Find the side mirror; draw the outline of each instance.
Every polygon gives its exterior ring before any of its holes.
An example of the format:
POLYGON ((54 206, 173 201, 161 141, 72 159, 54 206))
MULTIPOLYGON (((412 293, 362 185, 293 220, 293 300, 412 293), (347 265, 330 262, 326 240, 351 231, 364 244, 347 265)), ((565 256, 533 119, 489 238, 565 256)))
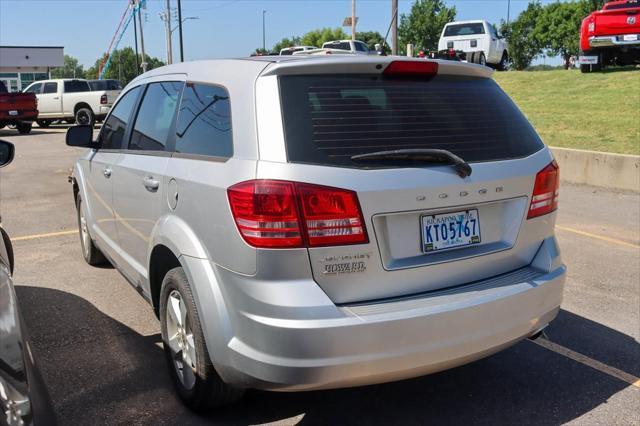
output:
POLYGON ((97 148, 98 144, 93 139, 93 126, 89 125, 78 125, 69 128, 66 135, 66 145, 76 147, 97 148))
POLYGON ((13 144, 4 140, 0 140, 0 167, 3 167, 11 163, 14 157, 15 150, 13 144))

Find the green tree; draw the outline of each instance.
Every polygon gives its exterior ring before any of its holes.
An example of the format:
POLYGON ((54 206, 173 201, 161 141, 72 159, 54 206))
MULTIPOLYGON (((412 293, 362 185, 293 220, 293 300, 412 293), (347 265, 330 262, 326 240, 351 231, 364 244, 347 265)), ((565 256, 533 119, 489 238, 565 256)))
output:
POLYGON ((401 14, 398 30, 400 50, 405 51, 406 45, 410 43, 414 44, 416 51, 423 50, 427 51, 432 50, 437 50, 438 41, 445 25, 455 19, 456 13, 456 7, 447 7, 443 0, 417 0, 413 3, 410 14, 401 14))
POLYGON ((536 31, 536 24, 543 9, 538 1, 529 3, 528 7, 513 21, 508 24, 502 21, 501 30, 508 43, 508 51, 513 67, 517 70, 523 70, 527 68, 535 58, 542 53, 543 44, 540 39, 536 31))
POLYGON ((534 31, 536 36, 547 51, 548 56, 555 56, 559 55, 563 58, 565 69, 569 69, 571 56, 578 55, 579 51, 580 28, 582 20, 589 12, 590 3, 586 1, 572 2, 558 2, 549 4, 542 8, 542 12, 538 17, 534 31))
POLYGON ((368 46, 370 50, 375 50, 375 44, 379 44, 382 45, 383 41, 383 36, 379 32, 375 31, 367 31, 365 32, 356 32, 356 39, 360 41, 365 42, 368 46))
MULTIPOLYGON (((131 47, 126 47, 122 49, 114 51, 111 58, 110 65, 105 74, 104 79, 119 79, 123 85, 126 85, 138 75, 142 73, 142 69, 136 70, 135 53, 131 47)), ((99 78, 99 74, 107 55, 103 55, 101 58, 97 59, 94 65, 86 71, 85 75, 87 79, 95 79, 99 78)), ((160 59, 146 55, 147 71, 165 65, 160 59)), ((138 64, 142 63, 141 55, 138 56, 138 64)))
POLYGON ((277 43, 276 43, 272 49, 272 52, 277 53, 279 53, 282 49, 295 46, 300 45, 301 39, 301 37, 297 36, 293 36, 290 38, 284 38, 277 43))
POLYGON ((300 40, 300 45, 321 47, 324 42, 335 40, 346 39, 351 38, 340 27, 333 29, 329 28, 325 28, 313 30, 303 35, 300 40))
POLYGON ((78 64, 78 60, 70 55, 64 55, 64 63, 63 67, 57 68, 51 71, 52 78, 83 78, 85 73, 82 65, 78 64))

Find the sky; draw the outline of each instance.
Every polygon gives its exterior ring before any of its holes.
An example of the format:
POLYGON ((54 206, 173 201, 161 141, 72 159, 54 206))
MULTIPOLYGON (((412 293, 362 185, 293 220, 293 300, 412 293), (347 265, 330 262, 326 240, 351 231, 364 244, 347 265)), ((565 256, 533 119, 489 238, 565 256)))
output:
MULTIPOLYGON (((268 49, 284 37, 299 35, 316 28, 341 26, 343 19, 351 14, 351 0, 182 0, 182 17, 198 17, 184 22, 183 31, 185 60, 246 56, 262 45, 262 11, 266 10, 265 19, 266 45, 268 49)), ((64 53, 77 58, 87 69, 108 48, 123 14, 127 8, 128 0, 0 0, 0 45, 33 45, 64 46, 64 53)), ((166 44, 164 24, 159 15, 166 7, 166 0, 148 0, 143 22, 146 53, 166 61, 166 44)), ((508 0, 444 0, 448 5, 457 7, 457 20, 472 19, 485 19, 496 24, 507 17, 508 0)), ((357 0, 358 31, 379 31, 383 36, 387 31, 391 17, 391 0, 357 0)), ((510 15, 512 19, 525 9, 530 0, 510 0, 510 15)), ((124 34, 119 47, 134 46, 133 23, 124 34)), ((399 0, 399 13, 409 13, 413 0, 399 0)), ((178 31, 173 34, 174 60, 178 59, 178 31)), ((545 59, 546 63, 556 64, 557 59, 545 59)), ((177 0, 171 0, 172 7, 176 8, 177 0)), ((553 0, 542 0, 543 5, 553 0)), ((349 34, 350 28, 344 28, 349 34)))

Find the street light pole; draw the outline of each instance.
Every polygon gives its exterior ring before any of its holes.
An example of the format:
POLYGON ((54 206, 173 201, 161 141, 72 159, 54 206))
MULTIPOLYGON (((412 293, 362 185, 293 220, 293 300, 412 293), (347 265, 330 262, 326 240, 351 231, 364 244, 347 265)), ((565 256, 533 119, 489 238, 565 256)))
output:
POLYGON ((356 38, 356 0, 352 0, 352 4, 351 25, 351 30, 352 34, 351 38, 353 42, 356 38))
POLYGON ((506 0, 508 1, 507 16, 507 26, 510 22, 510 1, 512 0, 506 0))
POLYGON ((177 0, 178 18, 179 32, 179 36, 180 58, 180 62, 184 62, 183 45, 183 40, 182 23, 181 4, 181 0, 177 0))
POLYGON ((392 46, 392 52, 391 50, 392 55, 398 55, 398 37, 397 30, 398 24, 397 26, 398 8, 398 0, 391 0, 392 18, 391 34, 392 46))
POLYGON ((262 13, 262 36, 263 42, 262 44, 263 52, 266 51, 265 24, 265 18, 266 10, 263 10, 262 13))
POLYGON ((147 69, 147 65, 145 53, 144 42, 143 30, 142 19, 142 13, 140 9, 139 10, 138 17, 139 21, 140 33, 140 41, 141 45, 142 61, 141 66, 143 70, 143 73, 146 73, 147 69))

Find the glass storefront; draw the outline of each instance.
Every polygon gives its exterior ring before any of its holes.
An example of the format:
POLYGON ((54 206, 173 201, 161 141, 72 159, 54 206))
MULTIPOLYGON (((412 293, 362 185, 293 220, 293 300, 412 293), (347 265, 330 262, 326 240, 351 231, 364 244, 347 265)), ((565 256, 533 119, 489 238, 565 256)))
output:
POLYGON ((37 73, 24 72, 20 73, 0 73, 0 81, 2 81, 10 92, 15 92, 23 90, 29 85, 35 81, 45 80, 49 78, 49 75, 46 73, 37 73))

